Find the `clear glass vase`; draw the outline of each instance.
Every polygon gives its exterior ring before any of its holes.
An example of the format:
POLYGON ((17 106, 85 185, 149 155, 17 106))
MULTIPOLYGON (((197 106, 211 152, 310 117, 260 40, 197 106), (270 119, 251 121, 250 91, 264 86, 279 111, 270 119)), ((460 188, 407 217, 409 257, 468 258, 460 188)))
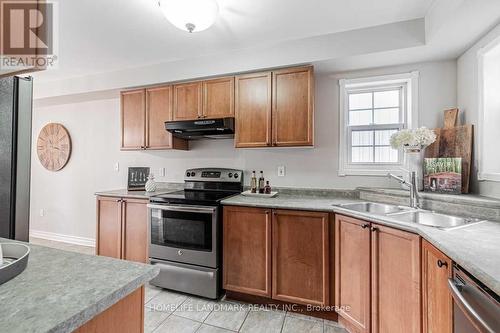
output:
POLYGON ((409 171, 404 173, 403 177, 406 181, 410 181, 409 172, 415 172, 416 174, 416 179, 418 190, 421 191, 423 190, 423 170, 424 152, 424 148, 416 147, 405 147, 404 152, 405 152, 404 157, 404 168, 409 171))

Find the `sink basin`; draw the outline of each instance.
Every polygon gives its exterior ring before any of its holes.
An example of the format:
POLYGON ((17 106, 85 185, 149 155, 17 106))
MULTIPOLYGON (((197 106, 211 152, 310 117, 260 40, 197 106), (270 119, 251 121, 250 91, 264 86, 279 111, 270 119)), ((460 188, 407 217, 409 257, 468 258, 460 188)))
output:
POLYGON ((350 203, 337 205, 340 207, 360 212, 379 214, 383 214, 384 215, 392 213, 401 212, 407 209, 405 208, 394 205, 378 203, 370 202, 361 202, 359 203, 350 203))
POLYGON ((483 220, 472 218, 466 218, 436 213, 425 211, 411 211, 409 212, 405 212, 390 214, 390 217, 401 222, 416 223, 423 225, 444 229, 456 228, 480 222, 483 220))

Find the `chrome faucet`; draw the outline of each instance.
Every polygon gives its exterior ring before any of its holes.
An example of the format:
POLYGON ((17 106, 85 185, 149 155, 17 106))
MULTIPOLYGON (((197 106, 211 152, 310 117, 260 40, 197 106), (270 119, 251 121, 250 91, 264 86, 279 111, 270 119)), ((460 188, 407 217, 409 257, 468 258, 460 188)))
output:
POLYGON ((409 172, 410 178, 410 182, 407 181, 401 177, 395 175, 390 173, 387 175, 390 179, 391 178, 395 179, 403 185, 409 188, 410 192, 410 207, 413 208, 420 208, 418 189, 416 181, 416 172, 412 171, 413 172, 409 172))

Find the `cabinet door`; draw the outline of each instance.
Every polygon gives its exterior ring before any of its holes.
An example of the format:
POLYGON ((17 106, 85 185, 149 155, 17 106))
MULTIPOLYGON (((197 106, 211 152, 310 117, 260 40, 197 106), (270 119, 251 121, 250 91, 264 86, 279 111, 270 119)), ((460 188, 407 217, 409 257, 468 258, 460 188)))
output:
POLYGON ((187 149, 188 145, 186 140, 173 137, 165 128, 165 122, 172 120, 172 111, 173 99, 172 86, 164 86, 162 87, 151 88, 146 90, 146 117, 147 123, 146 148, 149 149, 187 149))
POLYGON ((228 77, 211 80, 203 81, 203 118, 215 118, 234 117, 234 77, 228 77))
POLYGON ((421 309, 420 248, 420 236, 392 228, 373 224, 372 231, 372 333, 379 333, 403 332, 414 333, 421 332, 421 309))
POLYGON ((173 120, 193 120, 198 119, 202 117, 202 82, 189 82, 181 84, 174 85, 173 92, 174 96, 173 113, 173 120))
POLYGON ((273 72, 273 108, 272 112, 273 132, 273 145, 278 146, 313 146, 314 110, 313 70, 311 66, 298 68, 286 69, 273 72))
POLYGON ((120 259, 122 256, 122 218, 121 220, 122 212, 122 205, 121 198, 111 197, 97 197, 97 235, 96 254, 98 255, 107 256, 120 259))
POLYGON ((147 200, 125 199, 123 201, 123 216, 122 214, 123 226, 122 240, 123 246, 123 259, 145 263, 148 261, 148 247, 147 224, 147 200))
POLYGON ((453 312, 453 302, 448 287, 448 279, 452 277, 452 261, 446 256, 428 242, 424 240, 422 242, 422 283, 423 299, 423 329, 424 333, 451 333, 453 328, 452 320, 453 312))
POLYGON ((371 287, 370 266, 370 224, 364 221, 336 214, 335 221, 335 304, 341 309, 337 312, 345 321, 347 326, 352 326, 351 331, 360 332, 370 332, 370 321, 371 317, 370 300, 371 287))
POLYGON ((272 292, 273 299, 301 304, 326 305, 329 301, 329 248, 328 213, 281 210, 275 210, 273 214, 272 233, 272 248, 273 252, 272 261, 272 275, 273 279, 272 292))
POLYGON ((139 90, 121 92, 121 150, 133 150, 142 149, 146 146, 145 139, 145 92, 144 88, 139 90))
POLYGON ((271 78, 272 76, 270 72, 236 76, 235 103, 235 144, 236 148, 265 147, 271 145, 271 110, 272 106, 271 93, 271 78))
POLYGON ((228 290, 261 296, 271 297, 271 215, 269 210, 253 208, 225 206, 224 208, 223 229, 223 288, 228 290))

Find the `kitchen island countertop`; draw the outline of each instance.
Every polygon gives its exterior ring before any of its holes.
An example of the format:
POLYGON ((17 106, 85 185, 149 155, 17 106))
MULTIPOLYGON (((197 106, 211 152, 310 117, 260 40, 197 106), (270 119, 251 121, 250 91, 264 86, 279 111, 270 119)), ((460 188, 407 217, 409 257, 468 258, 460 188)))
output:
MULTIPOLYGON (((109 258, 69 252, 36 245, 28 244, 31 249, 27 268, 18 276, 0 286, 0 331, 12 333, 19 332, 71 332, 148 282, 158 274, 159 269, 154 266, 109 258)), ((0 238, 0 244, 13 241, 0 238)))

